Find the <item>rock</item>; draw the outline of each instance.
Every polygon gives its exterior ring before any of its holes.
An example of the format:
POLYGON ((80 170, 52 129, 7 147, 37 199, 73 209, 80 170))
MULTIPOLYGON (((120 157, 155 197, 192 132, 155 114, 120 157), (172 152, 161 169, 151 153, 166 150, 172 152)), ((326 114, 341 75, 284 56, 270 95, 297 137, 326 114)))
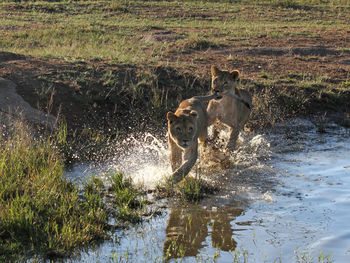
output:
POLYGON ((30 104, 25 101, 16 91, 16 84, 12 81, 0 78, 0 112, 9 116, 5 119, 10 119, 10 117, 22 118, 32 123, 37 124, 44 126, 50 130, 56 129, 57 119, 53 115, 44 113, 30 106, 30 104))

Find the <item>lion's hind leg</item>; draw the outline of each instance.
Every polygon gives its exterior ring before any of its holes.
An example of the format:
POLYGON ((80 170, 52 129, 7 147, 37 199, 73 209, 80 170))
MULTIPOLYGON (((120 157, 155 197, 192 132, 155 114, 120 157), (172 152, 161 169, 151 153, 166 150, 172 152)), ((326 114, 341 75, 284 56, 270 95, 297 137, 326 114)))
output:
POLYGON ((226 147, 226 151, 233 153, 235 151, 237 140, 239 135, 240 129, 239 127, 230 127, 231 131, 230 132, 230 136, 226 147))
MULTIPOLYGON (((211 135, 207 135, 204 145, 206 148, 210 143, 210 145, 212 148, 217 141, 218 141, 220 132, 220 124, 218 120, 216 120, 211 126, 210 128, 211 130, 210 134, 211 135)), ((208 132, 206 133, 208 134, 208 132)))

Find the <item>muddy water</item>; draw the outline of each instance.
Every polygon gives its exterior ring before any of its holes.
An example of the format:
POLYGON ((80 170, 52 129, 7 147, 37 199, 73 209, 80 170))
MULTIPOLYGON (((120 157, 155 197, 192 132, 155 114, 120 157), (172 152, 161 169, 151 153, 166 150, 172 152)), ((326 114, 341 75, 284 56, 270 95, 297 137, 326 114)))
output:
MULTIPOLYGON (((303 120, 297 120, 284 125, 277 125, 275 129, 267 134, 261 135, 242 134, 240 145, 234 157, 220 158, 222 165, 209 164, 207 160, 202 161, 201 168, 206 169, 207 179, 216 182, 222 190, 218 194, 196 205, 184 207, 176 203, 167 203, 163 215, 152 218, 149 222, 116 233, 113 242, 107 242, 81 255, 77 262, 161 262, 165 257, 175 262, 179 258, 185 262, 317 262, 320 254, 330 255, 334 262, 350 262, 350 132, 334 125, 328 125, 324 134, 317 133, 317 128, 310 122, 303 120), (298 261, 302 256, 305 261, 298 261)), ((163 142, 147 136, 148 143, 137 141, 123 156, 111 161, 107 166, 126 171, 137 181, 142 182, 151 188, 169 171, 166 148, 163 142)), ((80 166, 67 173, 68 177, 75 178, 92 173, 97 173, 99 169, 88 166, 80 166)))

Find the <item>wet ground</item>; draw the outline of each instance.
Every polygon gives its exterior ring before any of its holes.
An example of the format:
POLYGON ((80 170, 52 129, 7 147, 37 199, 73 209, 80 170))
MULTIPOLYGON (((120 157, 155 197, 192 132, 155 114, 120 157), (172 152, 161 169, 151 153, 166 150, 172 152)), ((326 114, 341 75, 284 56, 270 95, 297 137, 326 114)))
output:
MULTIPOLYGON (((230 165, 216 173, 208 174, 208 178, 221 184, 221 192, 197 205, 183 206, 163 200, 167 208, 163 208, 163 215, 152 218, 149 222, 116 233, 114 242, 107 242, 96 248, 82 254, 78 261, 89 262, 161 262, 165 257, 171 261, 198 262, 319 262, 319 256, 334 260, 328 262, 350 262, 350 215, 348 211, 350 204, 350 131, 332 124, 323 124, 322 129, 307 120, 295 120, 287 124, 275 126, 274 130, 264 134, 243 134, 240 145, 235 156, 230 159, 230 165)), ((154 138, 146 144, 133 140, 135 146, 123 158, 119 157, 111 161, 107 166, 127 170, 132 167, 130 175, 136 175, 138 181, 142 181, 143 174, 147 177, 146 185, 150 186, 162 177, 168 170, 166 159, 166 147, 154 138), (119 167, 121 159, 130 167, 119 167)), ((91 173, 91 166, 77 167, 67 174, 71 179, 81 175, 82 169, 87 174, 91 173)), ((211 169, 218 171, 219 167, 211 169)))

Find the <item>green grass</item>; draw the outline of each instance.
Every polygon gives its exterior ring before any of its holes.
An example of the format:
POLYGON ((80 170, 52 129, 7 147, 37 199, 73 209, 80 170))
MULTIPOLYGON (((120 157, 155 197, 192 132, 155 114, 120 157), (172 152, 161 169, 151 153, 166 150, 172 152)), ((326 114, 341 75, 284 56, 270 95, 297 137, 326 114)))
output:
POLYGON ((77 246, 86 245, 94 240, 106 237, 106 214, 102 206, 101 200, 96 196, 85 196, 82 200, 75 186, 63 178, 63 163, 60 159, 57 151, 50 140, 34 141, 22 131, 7 139, 1 138, 0 159, 0 237, 0 258, 13 257, 39 252, 48 257, 53 256, 62 256, 70 254, 77 246))
POLYGON ((143 207, 145 203, 143 201, 140 197, 140 190, 135 188, 132 184, 130 178, 125 178, 122 173, 112 173, 109 180, 111 184, 109 191, 114 195, 113 201, 117 206, 117 217, 126 221, 136 223, 141 221, 141 215, 140 211, 143 207))
POLYGON ((266 35, 276 38, 282 38, 291 34, 303 34, 302 32, 312 32, 314 28, 322 26, 323 30, 330 29, 347 29, 347 22, 344 18, 350 12, 349 1, 340 1, 268 0, 266 1, 236 1, 229 3, 225 1, 170 1, 165 2, 153 1, 120 1, 32 2, 3 2, 0 6, 0 14, 10 14, 10 16, 2 15, 0 20, 1 28, 0 43, 4 50, 37 56, 67 58, 71 60, 96 58, 116 60, 123 63, 158 63, 168 51, 181 52, 185 49, 198 49, 217 48, 223 45, 232 45, 230 40, 257 37, 261 35, 266 35), (176 40, 174 46, 162 41, 144 41, 145 37, 156 28, 187 36, 185 39, 176 40), (285 30, 286 27, 294 30, 285 30), (196 37, 192 36, 195 31, 196 37))
POLYGON ((322 263, 330 263, 335 262, 332 255, 330 254, 325 255, 323 252, 324 251, 320 251, 316 261, 315 260, 308 252, 300 251, 300 247, 298 246, 295 251, 295 262, 300 263, 311 263, 315 262, 322 263))
POLYGON ((92 244, 109 236, 110 226, 108 222, 114 210, 123 210, 123 216, 117 213, 114 217, 118 224, 123 225, 126 220, 135 222, 137 217, 139 222, 142 214, 134 211, 136 206, 141 207, 140 198, 140 193, 135 190, 129 182, 125 183, 125 179, 120 173, 112 176, 112 192, 108 199, 117 204, 109 209, 103 199, 106 195, 102 180, 92 177, 81 190, 63 177, 63 161, 57 148, 57 142, 65 140, 63 131, 54 139, 36 139, 30 135, 29 130, 22 125, 17 125, 17 128, 5 136, 0 134, 0 261, 9 261, 24 260, 30 256, 37 255, 44 258, 72 256, 78 248, 92 244))

